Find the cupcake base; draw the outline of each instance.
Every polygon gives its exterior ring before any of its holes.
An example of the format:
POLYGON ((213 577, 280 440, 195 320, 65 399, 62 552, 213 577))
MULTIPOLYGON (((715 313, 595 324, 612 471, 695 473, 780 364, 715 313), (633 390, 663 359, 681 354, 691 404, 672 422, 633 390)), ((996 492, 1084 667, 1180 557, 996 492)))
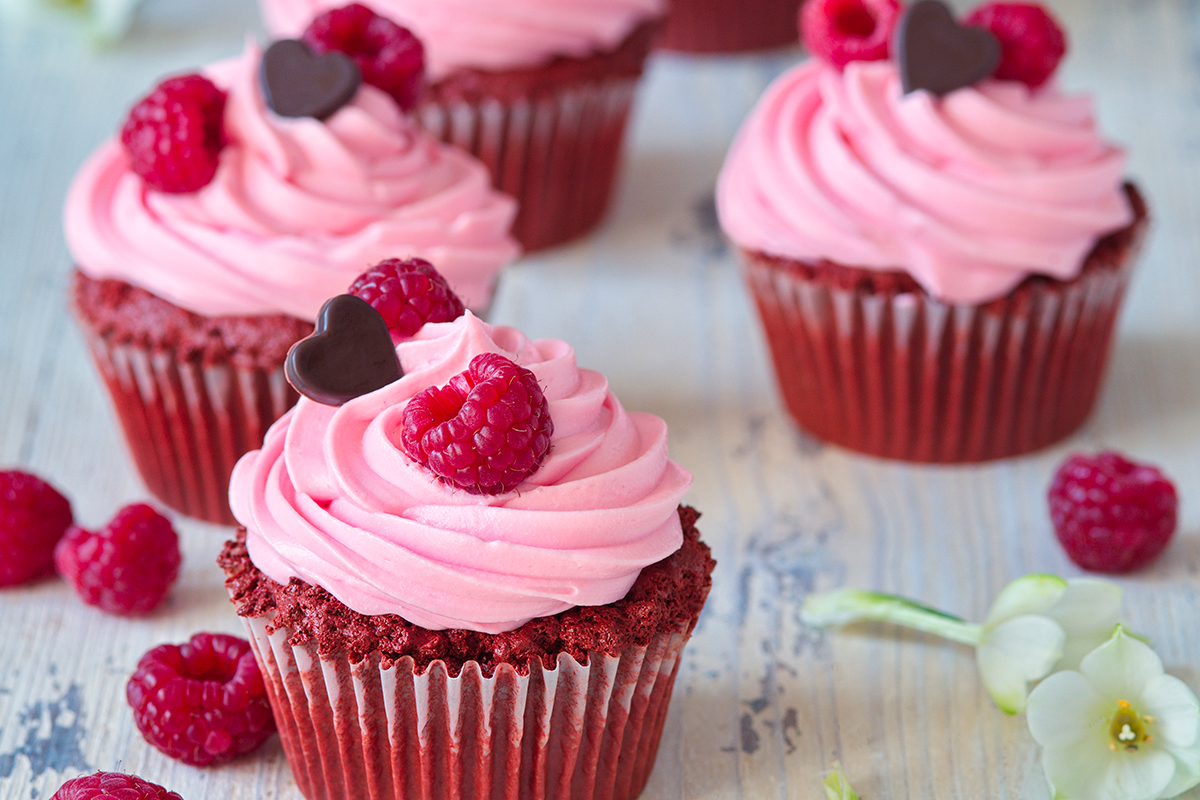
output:
POLYGON ((1077 278, 1067 282, 1032 275, 1007 296, 978 306, 943 303, 929 296, 905 273, 883 273, 825 262, 807 263, 756 253, 744 253, 745 274, 760 314, 787 409, 802 428, 829 442, 872 455, 917 462, 974 462, 1013 456, 1043 448, 1073 433, 1090 416, 1102 381, 1120 306, 1148 221, 1146 204, 1134 186, 1126 185, 1136 221, 1098 242, 1077 278))
POLYGON ((695 510, 679 508, 685 541, 676 553, 644 569, 625 597, 605 606, 577 607, 500 634, 420 628, 395 615, 358 615, 321 588, 294 578, 285 586, 269 579, 250 562, 243 528, 217 559, 226 574, 226 586, 247 630, 260 665, 285 752, 300 790, 308 800, 632 800, 641 792, 653 767, 682 650, 695 626, 708 593, 715 564, 695 527, 695 510))
POLYGON ((798 18, 801 0, 672 0, 666 28, 658 44, 662 49, 698 53, 734 53, 796 45, 799 40, 798 18))
POLYGON ((646 57, 661 23, 657 21, 638 26, 616 50, 583 58, 560 58, 540 67, 500 72, 461 70, 432 85, 418 112, 424 127, 443 140, 469 151, 489 168, 495 188, 518 199, 518 213, 511 231, 528 253, 580 237, 598 224, 607 209, 617 173, 629 112, 646 57))
POLYGON ((319 655, 317 645, 289 645, 290 629, 273 629, 265 618, 244 620, 263 673, 284 749, 299 789, 308 800, 417 800, 480 798, 522 800, 627 799, 637 797, 646 783, 655 757, 685 635, 658 636, 650 645, 630 647, 616 655, 592 653, 584 665, 564 653, 550 670, 535 661, 524 676, 509 664, 501 664, 486 678, 477 662, 469 662, 453 677, 441 660, 418 673, 411 657, 384 664, 377 653, 352 664, 343 654, 319 655))
POLYGON ((218 524, 235 524, 228 503, 229 478, 238 457, 260 446, 267 428, 297 401, 297 395, 284 377, 283 365, 289 345, 312 331, 311 323, 284 316, 206 318, 187 312, 141 289, 113 280, 94 280, 76 271, 72 286, 72 307, 110 396, 138 471, 150 492, 165 505, 188 516, 218 524))

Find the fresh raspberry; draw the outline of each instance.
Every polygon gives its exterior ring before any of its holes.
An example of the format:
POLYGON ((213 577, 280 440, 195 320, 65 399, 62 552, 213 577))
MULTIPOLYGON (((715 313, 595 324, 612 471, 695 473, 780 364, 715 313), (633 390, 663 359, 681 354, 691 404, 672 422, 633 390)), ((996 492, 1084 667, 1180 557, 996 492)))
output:
POLYGON ((807 0, 800 9, 800 30, 802 39, 809 52, 841 69, 854 60, 870 61, 887 59, 893 30, 900 16, 901 8, 898 0, 807 0))
POLYGON ((52 574, 54 570, 54 548, 74 519, 68 500, 53 487, 35 475, 21 471, 0 471, 0 587, 18 585, 52 574))
POLYGON ((349 293, 363 299, 379 312, 392 332, 401 337, 413 336, 426 322, 448 322, 464 314, 464 305, 441 274, 428 262, 418 257, 405 260, 389 259, 381 262, 359 276, 349 288, 349 293))
POLYGON ((376 13, 362 4, 354 3, 343 7, 329 10, 315 17, 301 38, 316 53, 339 51, 351 57, 359 67, 363 81, 382 90, 392 96, 405 112, 415 107, 423 84, 424 64, 424 50, 421 42, 411 31, 376 13))
POLYGON ((540 467, 548 452, 553 428, 545 397, 534 374, 498 353, 484 353, 473 358, 466 371, 453 377, 445 387, 431 387, 414 396, 403 412, 401 423, 401 446, 409 456, 444 480, 473 494, 501 494, 512 490, 540 467))
POLYGON ((1001 60, 993 74, 997 79, 1021 81, 1031 88, 1038 88, 1050 78, 1066 51, 1065 33, 1053 17, 1042 6, 1025 3, 989 3, 974 10, 964 20, 965 24, 986 29, 993 33, 1001 45, 1001 60))
POLYGON ((222 121, 226 94, 197 73, 166 79, 132 108, 122 129, 120 139, 131 159, 131 167, 150 187, 166 193, 184 193, 198 191, 213 179, 218 165, 218 155, 224 144, 222 121))
POLYGON ((98 798, 114 798, 118 800, 182 800, 180 795, 161 786, 136 776, 110 772, 98 772, 93 774, 80 776, 65 782, 49 800, 94 800, 98 798))
POLYGON ((136 725, 146 741, 170 757, 198 767, 229 760, 257 749, 276 729, 262 677, 249 642, 236 636, 198 632, 186 644, 162 644, 143 655, 126 686, 126 698, 133 711, 136 725))
POLYGON ((148 613, 160 604, 177 576, 181 560, 177 534, 168 520, 147 504, 134 504, 122 508, 104 528, 95 533, 73 525, 55 548, 54 559, 58 570, 85 602, 112 614, 135 615, 148 613))
POLYGON ((1155 466, 1133 463, 1118 453, 1109 451, 1092 456, 1077 454, 1067 459, 1056 472, 1048 492, 1051 517, 1057 536, 1072 561, 1085 570, 1115 573, 1132 571, 1150 562, 1166 547, 1176 528, 1178 502, 1175 487, 1155 466))

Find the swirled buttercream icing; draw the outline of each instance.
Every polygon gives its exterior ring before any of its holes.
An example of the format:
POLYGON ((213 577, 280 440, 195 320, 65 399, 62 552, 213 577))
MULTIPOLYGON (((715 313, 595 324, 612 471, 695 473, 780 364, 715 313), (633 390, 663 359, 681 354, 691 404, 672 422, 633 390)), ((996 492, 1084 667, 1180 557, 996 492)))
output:
MULTIPOLYGON (((558 56, 583 57, 615 48, 639 23, 665 15, 666 0, 456 0, 369 0, 373 10, 412 30, 425 46, 427 76, 434 82, 461 68, 494 71, 537 66, 558 56)), ((316 14, 348 4, 346 0, 260 0, 260 6, 268 28, 277 35, 299 36, 316 14)))
POLYGON ((643 567, 674 553, 683 541, 677 506, 690 485, 691 475, 669 459, 666 424, 656 416, 626 412, 598 372, 577 368, 572 347, 559 340, 530 340, 513 328, 488 325, 470 313, 452 322, 426 324, 414 338, 395 347, 405 374, 397 382, 333 408, 304 398, 268 431, 262 449, 243 456, 234 470, 229 497, 235 518, 246 527, 249 557, 264 574, 285 585, 293 576, 320 587, 357 612, 370 615, 392 613, 428 629, 460 628, 495 634, 575 606, 610 604, 625 595, 643 567), (541 467, 513 492, 497 495, 474 495, 442 483, 406 455, 400 445, 401 416, 410 398, 431 385, 443 386, 483 352, 499 352, 534 373, 545 394, 554 428, 549 455, 541 467))
POLYGON ((147 290, 180 307, 205 316, 283 314, 312 321, 326 298, 343 292, 360 272, 388 256, 420 256, 436 264, 468 306, 479 309, 488 304, 499 269, 518 255, 518 245, 508 234, 516 202, 491 188, 487 168, 463 151, 435 140, 402 113, 390 97, 371 86, 361 86, 351 102, 325 120, 280 117, 266 107, 259 82, 260 49, 251 43, 240 57, 211 65, 203 74, 228 93, 223 122, 225 145, 214 180, 196 193, 167 194, 148 189, 130 167, 129 159, 116 136, 104 143, 83 165, 68 191, 64 224, 68 245, 80 269, 91 278, 115 278, 147 290))
POLYGON ((1068 280, 1076 276, 1098 237, 1129 224, 1133 216, 1122 188, 1125 165, 1124 152, 1099 138, 1089 96, 1065 94, 1052 84, 1033 90, 1018 82, 989 79, 939 98, 921 90, 904 95, 894 62, 850 62, 842 72, 814 58, 784 73, 766 92, 737 135, 719 177, 716 197, 721 226, 740 248, 802 261, 827 260, 860 268, 907 271, 932 295, 948 302, 981 303, 1005 294, 1032 273, 1068 280))

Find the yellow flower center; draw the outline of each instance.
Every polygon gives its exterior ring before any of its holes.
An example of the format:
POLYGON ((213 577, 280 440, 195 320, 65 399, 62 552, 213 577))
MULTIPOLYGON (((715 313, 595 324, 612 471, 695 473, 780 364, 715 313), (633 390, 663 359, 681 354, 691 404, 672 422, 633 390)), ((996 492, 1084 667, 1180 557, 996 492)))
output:
POLYGON ((1155 718, 1147 715, 1138 715, 1127 700, 1118 700, 1118 709, 1112 718, 1109 728, 1109 749, 1115 752, 1120 748, 1130 752, 1137 751, 1142 743, 1149 743, 1153 738, 1151 734, 1147 732, 1147 726, 1156 722, 1155 718))

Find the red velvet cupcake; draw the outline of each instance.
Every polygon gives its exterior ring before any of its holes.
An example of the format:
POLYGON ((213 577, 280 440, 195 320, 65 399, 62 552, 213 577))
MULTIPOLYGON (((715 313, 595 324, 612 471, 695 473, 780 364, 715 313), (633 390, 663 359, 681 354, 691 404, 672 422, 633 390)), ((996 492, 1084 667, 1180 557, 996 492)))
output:
POLYGON ((234 471, 230 500, 243 529, 220 556, 230 595, 253 641, 295 780, 305 797, 374 800, 483 797, 632 800, 642 790, 653 765, 681 653, 708 594, 714 563, 695 528, 696 511, 679 505, 691 477, 667 457, 667 427, 657 416, 625 412, 598 373, 577 368, 571 348, 559 340, 530 341, 514 329, 488 325, 469 313, 452 322, 428 323, 412 338, 392 346, 387 333, 369 333, 371 309, 355 311, 353 299, 334 298, 323 331, 292 349, 289 374, 306 396, 269 431, 262 449, 244 456, 234 471), (374 355, 328 373, 310 353, 351 340, 374 355), (332 387, 361 382, 377 389, 341 394, 332 387))
MULTIPOLYGON (((516 198, 520 209, 512 231, 527 252, 574 240, 597 226, 607 209, 618 170, 627 120, 637 84, 666 10, 664 0, 626 0, 598 3, 587 0, 525 0, 500 3, 478 0, 431 3, 420 0, 372 0, 366 4, 377 13, 412 30, 421 39, 428 61, 428 86, 418 112, 426 128, 445 141, 464 147, 489 167, 496 188, 516 198)), ((268 28, 276 34, 312 38, 310 22, 320 14, 347 14, 343 0, 260 0, 268 28)))
POLYGON ((67 196, 64 230, 78 269, 72 283, 72 306, 112 400, 140 474, 155 497, 180 512, 212 522, 233 523, 227 500, 229 475, 238 456, 259 445, 266 430, 297 398, 284 379, 283 364, 288 346, 309 332, 325 297, 345 289, 364 268, 392 254, 437 255, 451 284, 477 311, 488 307, 499 269, 519 251, 508 232, 515 204, 491 189, 485 168, 470 156, 431 138, 385 93, 354 76, 334 105, 308 111, 274 107, 288 97, 284 85, 270 102, 261 85, 267 62, 282 66, 273 76, 285 81, 297 67, 290 53, 249 47, 241 57, 214 64, 201 74, 168 79, 133 108, 121 133, 104 143, 80 169, 67 196))
MULTIPOLYGON (((962 25, 937 0, 923 0, 903 11, 893 0, 859 0, 877 23, 868 36, 856 37, 834 25, 804 25, 806 43, 818 56, 783 75, 770 88, 739 133, 720 176, 717 197, 721 225, 743 254, 747 280, 760 312, 786 406, 801 427, 832 443, 874 455, 923 462, 970 462, 1011 456, 1045 447, 1075 431, 1090 415, 1100 388, 1121 301, 1147 225, 1147 208, 1137 189, 1124 181, 1124 154, 1097 134, 1089 97, 1060 92, 1051 77, 1066 44, 1054 21, 1039 7, 1020 4, 985 5, 962 25), (958 61, 939 51, 938 36, 949 36, 958 49, 958 61)), ((832 10, 837 0, 812 0, 832 10)))

